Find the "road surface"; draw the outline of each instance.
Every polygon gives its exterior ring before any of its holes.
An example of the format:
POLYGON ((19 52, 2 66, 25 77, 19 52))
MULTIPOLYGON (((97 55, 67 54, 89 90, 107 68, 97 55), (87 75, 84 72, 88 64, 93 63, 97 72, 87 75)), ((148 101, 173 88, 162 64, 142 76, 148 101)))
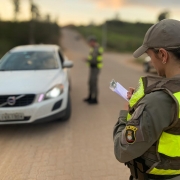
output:
POLYGON ((143 75, 142 70, 139 66, 132 65, 129 61, 132 57, 130 54, 104 53, 104 67, 100 73, 99 82, 99 105, 88 105, 81 100, 87 96, 87 89, 88 69, 83 59, 87 56, 89 48, 83 39, 77 40, 77 33, 69 29, 63 29, 61 43, 64 50, 69 58, 74 62, 74 66, 71 71, 72 89, 71 93, 72 101, 72 115, 69 121, 65 122, 53 122, 42 124, 18 125, 0 126, 0 180, 126 180, 129 176, 129 171, 124 165, 119 163, 115 158, 113 150, 113 141, 112 137, 113 127, 118 118, 119 110, 124 107, 125 101, 114 93, 109 88, 109 83, 113 78, 127 88, 131 86, 136 87, 139 77, 143 75))

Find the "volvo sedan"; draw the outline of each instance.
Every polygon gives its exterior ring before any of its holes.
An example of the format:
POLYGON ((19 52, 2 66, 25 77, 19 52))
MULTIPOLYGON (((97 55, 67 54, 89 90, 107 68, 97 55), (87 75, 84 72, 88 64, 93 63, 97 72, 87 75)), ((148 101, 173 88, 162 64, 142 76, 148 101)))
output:
POLYGON ((70 76, 68 68, 72 67, 73 63, 64 56, 59 46, 55 45, 26 45, 24 46, 19 46, 12 49, 3 56, 0 61, 0 124, 16 124, 25 123, 42 122, 49 121, 57 119, 62 119, 66 120, 70 118, 71 112, 70 85, 70 76))

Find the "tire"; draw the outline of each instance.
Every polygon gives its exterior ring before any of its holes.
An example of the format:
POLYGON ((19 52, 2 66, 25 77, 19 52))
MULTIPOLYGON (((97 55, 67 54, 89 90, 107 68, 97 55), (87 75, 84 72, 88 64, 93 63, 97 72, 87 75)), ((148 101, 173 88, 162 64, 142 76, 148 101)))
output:
POLYGON ((70 119, 71 115, 71 110, 72 110, 71 106, 71 102, 70 93, 68 96, 68 100, 66 109, 65 110, 65 114, 61 119, 65 121, 70 119))
POLYGON ((69 80, 69 91, 73 90, 72 89, 72 83, 70 78, 69 80))
POLYGON ((144 63, 143 66, 143 68, 144 72, 148 73, 150 71, 150 67, 148 63, 144 63))

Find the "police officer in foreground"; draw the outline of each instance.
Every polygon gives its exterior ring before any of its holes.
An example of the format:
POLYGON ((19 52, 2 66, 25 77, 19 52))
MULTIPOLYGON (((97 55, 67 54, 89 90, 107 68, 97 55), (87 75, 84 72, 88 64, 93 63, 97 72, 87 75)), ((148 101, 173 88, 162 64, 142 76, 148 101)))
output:
POLYGON ((114 128, 113 136, 114 140, 114 152, 117 160, 124 164, 129 168, 131 173, 130 180, 138 179, 139 180, 163 180, 167 179, 174 180, 180 180, 180 21, 169 19, 165 19, 149 28, 144 38, 143 44, 133 54, 136 59, 144 53, 151 57, 151 60, 153 65, 157 71, 159 77, 148 76, 146 77, 141 77, 139 81, 139 86, 135 90, 131 89, 128 93, 129 103, 128 111, 121 109, 119 118, 114 128))
POLYGON ((90 66, 89 83, 88 81, 89 87, 89 93, 88 97, 83 101, 90 103, 88 104, 97 104, 98 102, 98 78, 100 71, 100 70, 102 67, 103 66, 102 59, 103 48, 97 43, 97 39, 93 36, 90 36, 88 40, 89 46, 91 47, 90 50, 89 55, 87 61, 89 68, 90 66))

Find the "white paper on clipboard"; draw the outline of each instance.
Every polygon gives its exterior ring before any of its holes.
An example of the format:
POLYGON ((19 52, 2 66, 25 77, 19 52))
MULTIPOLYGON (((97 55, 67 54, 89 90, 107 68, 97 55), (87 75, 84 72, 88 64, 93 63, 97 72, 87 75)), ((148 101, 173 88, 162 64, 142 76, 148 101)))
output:
POLYGON ((110 89, 114 92, 121 96, 121 97, 127 101, 129 101, 127 98, 127 94, 128 90, 124 88, 121 84, 117 82, 113 79, 110 83, 110 89))

